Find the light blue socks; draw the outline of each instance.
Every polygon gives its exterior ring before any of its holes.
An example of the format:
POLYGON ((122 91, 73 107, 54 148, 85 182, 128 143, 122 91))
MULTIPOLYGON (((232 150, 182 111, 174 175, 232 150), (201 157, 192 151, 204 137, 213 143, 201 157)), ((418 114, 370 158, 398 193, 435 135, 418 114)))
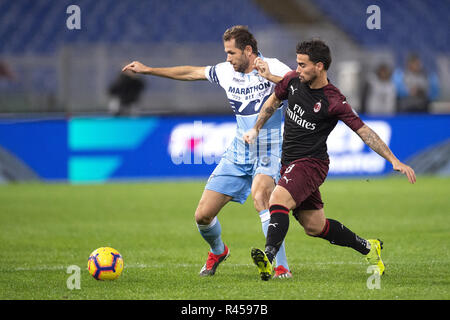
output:
POLYGON ((221 238, 221 226, 216 216, 209 225, 201 225, 197 224, 198 229, 200 233, 207 243, 210 245, 212 253, 218 255, 222 254, 225 250, 225 246, 221 238))
MULTIPOLYGON (((200 233, 205 240, 210 246, 212 253, 218 255, 222 254, 225 250, 225 246, 221 238, 221 226, 216 216, 209 225, 201 225, 197 224, 198 229, 200 233)), ((284 240, 276 256, 275 257, 277 266, 281 265, 289 270, 287 259, 285 251, 285 243, 284 240)), ((267 233, 268 227, 270 220, 270 213, 268 209, 259 212, 260 220, 261 218, 262 229, 265 237, 267 237, 267 233)))

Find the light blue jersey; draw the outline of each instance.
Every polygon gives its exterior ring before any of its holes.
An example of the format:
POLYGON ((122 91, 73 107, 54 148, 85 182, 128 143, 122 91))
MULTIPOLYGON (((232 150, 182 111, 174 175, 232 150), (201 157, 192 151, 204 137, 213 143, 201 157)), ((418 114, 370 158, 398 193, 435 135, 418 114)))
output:
MULTIPOLYGON (((256 144, 249 145, 244 142, 243 138, 243 134, 254 126, 260 111, 264 103, 274 91, 275 84, 260 76, 256 70, 246 74, 235 71, 232 65, 227 62, 223 62, 216 65, 207 67, 205 73, 208 80, 213 83, 219 84, 225 91, 231 107, 235 114, 237 122, 236 134, 231 144, 225 152, 224 157, 230 161, 237 164, 253 164, 260 158, 274 156, 279 158, 281 154, 281 147, 282 137, 281 133, 282 127, 283 108, 279 108, 266 123, 260 131, 256 144)), ((288 72, 292 70, 275 58, 263 58, 267 63, 272 74, 283 77, 288 72)))
MULTIPOLYGON (((205 71, 205 75, 210 82, 220 85, 226 92, 230 105, 234 112, 237 120, 236 134, 230 145, 225 152, 220 162, 211 175, 205 188, 227 195, 231 196, 233 201, 244 203, 250 193, 254 176, 258 174, 265 174, 277 181, 279 176, 282 140, 282 121, 284 108, 279 108, 266 123, 260 131, 256 143, 249 145, 243 139, 243 134, 253 127, 264 103, 274 91, 275 84, 260 76, 256 70, 247 74, 236 72, 231 64, 226 61, 213 66, 208 66, 205 71)), ((269 58, 263 58, 267 63, 272 74, 282 77, 291 69, 277 59, 269 58)))

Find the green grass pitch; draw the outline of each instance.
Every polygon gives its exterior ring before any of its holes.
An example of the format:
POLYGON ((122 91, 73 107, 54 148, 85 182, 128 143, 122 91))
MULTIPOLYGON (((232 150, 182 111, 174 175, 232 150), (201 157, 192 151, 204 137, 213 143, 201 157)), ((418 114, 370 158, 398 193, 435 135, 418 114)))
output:
POLYGON ((100 185, 32 184, 13 184, 0 186, 0 299, 92 299, 219 300, 378 299, 450 299, 450 287, 450 178, 419 177, 416 185, 410 185, 404 176, 378 179, 354 179, 350 180, 328 179, 321 188, 327 217, 339 220, 363 238, 381 238, 384 242, 383 259, 386 265, 386 274, 380 279, 380 289, 368 289, 367 265, 361 255, 351 249, 331 245, 322 239, 308 237, 292 216, 286 242, 287 254, 294 279, 261 281, 250 257, 250 247, 264 247, 264 240, 258 215, 253 208, 251 198, 243 205, 229 203, 219 215, 223 232, 222 238, 231 250, 231 256, 218 269, 215 277, 201 278, 198 273, 206 259, 208 248, 196 229, 194 213, 205 182, 116 183, 100 185), (87 271, 87 260, 90 253, 100 246, 113 246, 122 254, 125 264, 123 273, 117 281, 103 282, 94 280, 87 271), (67 268, 73 264, 81 268, 80 289, 69 290, 67 286, 67 268))

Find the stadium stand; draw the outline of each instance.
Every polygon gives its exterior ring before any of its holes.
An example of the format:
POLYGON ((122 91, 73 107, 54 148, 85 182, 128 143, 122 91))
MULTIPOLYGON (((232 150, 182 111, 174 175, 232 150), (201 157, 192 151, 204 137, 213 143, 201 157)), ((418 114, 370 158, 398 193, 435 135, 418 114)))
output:
POLYGON ((2 27, 0 31, 1 46, 0 53, 16 54, 29 53, 51 53, 63 44, 84 43, 128 43, 145 42, 149 43, 160 42, 188 43, 193 42, 215 42, 221 39, 224 29, 235 24, 245 24, 255 28, 272 24, 273 20, 251 1, 234 0, 222 1, 204 1, 198 0, 190 1, 170 0, 162 1, 104 0, 100 1, 78 0, 64 0, 60 1, 44 0, 35 1, 31 0, 0 0, 0 19, 2 27), (73 32, 65 27, 67 15, 66 8, 74 4, 81 8, 82 20, 82 28, 77 32, 73 32))
POLYGON ((337 6, 334 0, 315 0, 314 3, 337 25, 345 31, 363 46, 369 49, 375 49, 386 48, 394 52, 398 63, 404 64, 409 53, 413 52, 420 53, 422 59, 427 68, 432 69, 436 68, 435 59, 437 53, 450 53, 450 43, 448 19, 450 15, 450 1, 427 1, 407 0, 397 1, 381 0, 377 1, 367 0, 354 1, 350 0, 341 0, 337 6), (367 15, 364 14, 368 6, 375 4, 381 8, 381 29, 375 31, 367 29, 366 24, 367 15))
MULTIPOLYGON (((335 63, 331 72, 331 78, 346 78, 338 74, 340 69, 354 70, 355 75, 373 66, 363 65, 375 61, 373 53, 385 52, 398 66, 403 66, 409 53, 418 52, 427 70, 445 69, 450 59, 444 59, 436 67, 436 55, 441 54, 449 55, 448 18, 450 14, 450 2, 442 0, 419 1, 413 0, 394 1, 384 0, 341 0, 337 6, 334 0, 284 0, 277 3, 277 11, 270 0, 230 0, 224 1, 180 0, 120 0, 91 1, 87 0, 0 0, 0 61, 10 65, 17 76, 15 81, 0 80, 0 112, 61 111, 82 112, 90 110, 104 112, 107 104, 105 89, 116 76, 118 67, 130 59, 143 60, 159 66, 178 64, 210 64, 220 62, 224 57, 220 39, 225 29, 236 24, 247 24, 257 37, 264 55, 275 56, 289 64, 291 58, 293 43, 320 33, 333 49, 335 63), (374 2, 382 8, 381 30, 368 30, 366 26, 366 8, 374 2), (81 7, 81 30, 70 30, 66 27, 67 9, 71 4, 81 7), (358 62, 352 64, 344 59, 358 62), (298 17, 299 26, 294 25, 298 17)), ((146 86, 146 102, 152 101, 146 108, 172 110, 182 104, 187 109, 203 112, 209 108, 221 112, 225 110, 222 92, 207 85, 177 84, 163 79, 146 86), (176 89, 177 93, 170 101, 165 98, 168 89, 176 89)), ((358 92, 352 93, 347 89, 346 94, 353 101, 358 101, 358 92)), ((353 88, 358 91, 353 80, 346 85, 339 83, 341 88, 353 88)), ((449 73, 440 76, 445 79, 450 78, 449 73)))

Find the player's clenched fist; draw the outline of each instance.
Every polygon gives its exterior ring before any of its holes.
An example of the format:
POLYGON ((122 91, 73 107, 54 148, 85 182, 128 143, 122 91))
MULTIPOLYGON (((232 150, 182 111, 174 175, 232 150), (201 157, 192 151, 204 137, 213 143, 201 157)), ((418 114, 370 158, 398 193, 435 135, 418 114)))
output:
POLYGON ((253 128, 244 133, 243 138, 245 142, 249 144, 253 144, 255 141, 259 133, 255 128, 253 128))
POLYGON ((270 73, 268 63, 259 57, 257 58, 256 58, 254 63, 255 67, 260 75, 267 79, 269 77, 270 73))
POLYGON ((141 63, 137 61, 134 61, 129 64, 125 66, 122 70, 122 72, 124 72, 128 70, 133 72, 136 73, 145 73, 148 69, 148 67, 141 63))

